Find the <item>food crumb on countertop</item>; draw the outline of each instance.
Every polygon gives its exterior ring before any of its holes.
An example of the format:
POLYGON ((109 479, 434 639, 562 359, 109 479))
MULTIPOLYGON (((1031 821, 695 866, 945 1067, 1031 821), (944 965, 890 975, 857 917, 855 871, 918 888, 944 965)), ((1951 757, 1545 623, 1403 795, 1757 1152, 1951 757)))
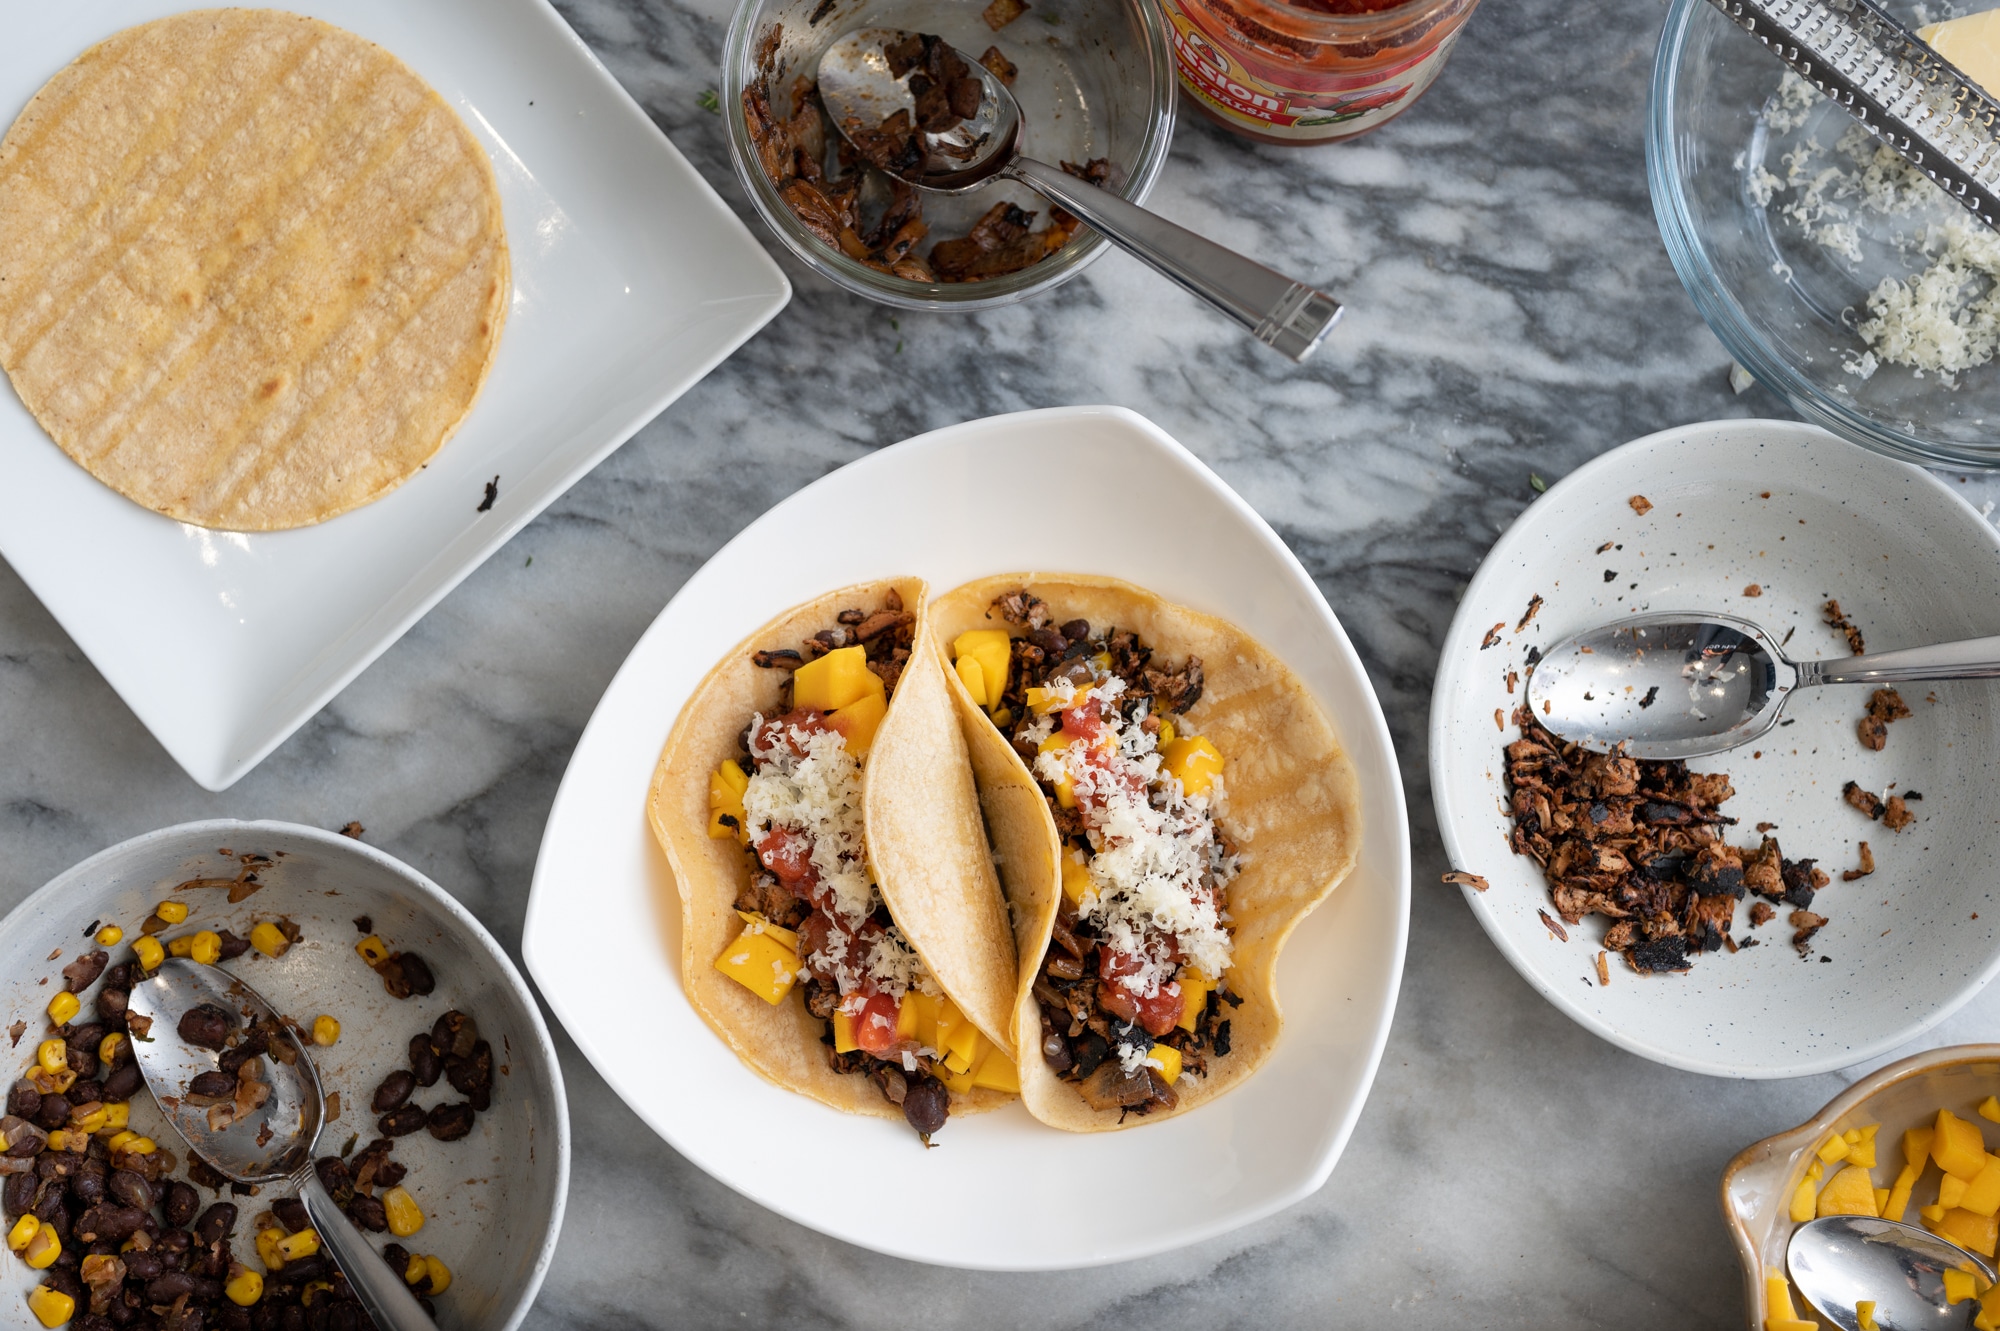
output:
POLYGON ((1823 616, 1826 623, 1843 634, 1853 655, 1862 655, 1865 651, 1865 643, 1862 633, 1842 610, 1838 601, 1830 598, 1823 605, 1823 616))
POLYGON ((1643 516, 1649 512, 1654 506, 1644 495, 1636 494, 1629 498, 1627 502, 1636 514, 1643 516))
POLYGON ((1864 747, 1873 751, 1880 751, 1885 747, 1888 723, 1913 715, 1911 711, 1894 688, 1877 688, 1871 696, 1865 716, 1859 720, 1857 728, 1860 741, 1864 747))

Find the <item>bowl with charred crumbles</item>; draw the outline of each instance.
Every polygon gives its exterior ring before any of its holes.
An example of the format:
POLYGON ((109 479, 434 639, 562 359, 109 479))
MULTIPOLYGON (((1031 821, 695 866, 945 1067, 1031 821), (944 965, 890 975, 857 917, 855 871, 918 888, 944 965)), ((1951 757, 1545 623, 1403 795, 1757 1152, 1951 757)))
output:
MULTIPOLYGON (((287 823, 216 820, 161 829, 107 849, 56 877, 0 921, 0 1058, 9 1059, 0 1188, 8 1246, 0 1322, 102 1331, 165 1308, 209 1331, 284 1325, 294 1304, 313 1313, 308 1325, 365 1328, 369 1322, 292 1198, 279 1188, 233 1186, 192 1155, 139 1080, 130 1042, 153 1037, 123 1000, 168 953, 218 965, 264 996, 309 1049, 327 1102, 315 1155, 322 1181, 448 1331, 510 1331, 525 1318, 554 1252, 566 1198, 570 1138, 560 1069, 544 1022, 520 975, 478 920, 422 874, 354 838, 287 823)), ((187 1089, 213 1115, 255 1109, 259 1064, 283 1051, 253 1027, 238 1027, 217 1061, 235 1085, 187 1089)))
MULTIPOLYGON (((1730 1162, 1721 1179, 1719 1200, 1742 1266, 1747 1326, 1760 1331, 1770 1318, 1787 1319, 1782 1303, 1789 1298, 1795 1318, 1812 1323, 1816 1311, 1788 1278, 1787 1246, 1797 1225, 1818 1214, 1876 1214, 1929 1228, 1991 1260, 1996 1224, 1976 1197, 1959 1188, 1958 1205, 1927 1217, 1947 1177, 1929 1143, 1941 1110, 1955 1118, 1954 1135, 1970 1138, 1975 1149, 2000 1143, 2000 1044, 1972 1044, 1936 1048, 1883 1067, 1850 1085, 1805 1123, 1747 1147, 1730 1162), (1844 1185, 1851 1180, 1871 1185, 1871 1197, 1844 1185)), ((1973 1310, 1960 1303, 1958 1325, 1969 1324, 1973 1310)))
POLYGON ((944 5, 931 0, 742 0, 728 29, 723 56, 721 107, 735 170, 755 208, 788 249, 810 268, 847 290, 895 307, 925 310, 975 310, 1013 303, 1067 281, 1105 250, 1103 238, 1022 185, 996 180, 958 196, 912 191, 845 151, 813 91, 820 57, 837 39, 858 28, 889 28, 937 36, 1006 83, 1024 113, 1022 155, 1069 168, 1136 204, 1144 201, 1165 164, 1173 133, 1177 86, 1169 29, 1152 0, 994 0, 944 5))

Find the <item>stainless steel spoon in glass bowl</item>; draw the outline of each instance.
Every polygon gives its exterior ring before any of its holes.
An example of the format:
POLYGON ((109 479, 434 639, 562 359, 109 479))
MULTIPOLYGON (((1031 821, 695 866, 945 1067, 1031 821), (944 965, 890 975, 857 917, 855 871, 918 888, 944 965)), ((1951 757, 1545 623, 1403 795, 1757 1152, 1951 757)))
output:
POLYGON ((1916 1226, 1864 1216, 1830 1216, 1809 1221, 1795 1230, 1788 1244, 1787 1262, 1794 1285, 1819 1314, 1845 1331, 1858 1331, 1857 1302, 1874 1301, 1873 1320, 1880 1331, 1930 1331, 1969 1326, 1980 1305, 1970 1300, 1947 1304, 1942 1272, 1953 1269, 1975 1269, 1989 1282, 1996 1278, 1992 1264, 1916 1226))
POLYGON ((1341 315, 1342 305, 1332 297, 1195 234, 1056 167, 1018 155, 1024 126, 1021 107, 1003 83, 970 56, 955 52, 982 87, 977 112, 938 132, 915 131, 916 152, 893 157, 877 151, 876 131, 899 110, 908 112, 914 125, 918 109, 910 85, 913 68, 892 75, 888 49, 916 35, 894 29, 864 27, 842 36, 820 56, 817 79, 821 101, 837 130, 877 168, 919 189, 959 195, 1000 177, 1022 183, 1077 216, 1114 243, 1251 331, 1258 339, 1298 362, 1310 355, 1341 315))
POLYGON ((1866 655, 1802 662, 1788 661, 1767 632, 1755 623, 1728 615, 1670 612, 1638 615, 1581 632, 1556 644, 1533 666, 1525 696, 1538 721, 1559 738, 1599 753, 1623 743, 1626 755, 1643 760, 1683 760, 1716 754, 1758 738, 1778 724, 1785 702, 1795 690, 1827 684, 1888 684, 1910 681, 2000 677, 2000 636, 1866 655))
POLYGON ((376 1325, 386 1331, 437 1331, 406 1284, 332 1200, 314 1169, 315 1148, 322 1125, 324 1098, 309 1052, 264 998, 222 969, 179 958, 167 958, 157 970, 130 988, 128 1011, 152 1022, 147 1039, 131 1041, 136 1061, 156 1102, 193 1152, 232 1182, 254 1185, 274 1184, 297 1192, 318 1235, 376 1325), (219 1098, 189 1090, 197 1075, 220 1072, 221 1049, 212 1046, 243 1038, 252 1026, 263 1029, 274 1046, 282 1044, 291 1057, 275 1052, 261 1059, 260 1078, 269 1088, 261 1104, 250 1105, 254 1095, 219 1098))

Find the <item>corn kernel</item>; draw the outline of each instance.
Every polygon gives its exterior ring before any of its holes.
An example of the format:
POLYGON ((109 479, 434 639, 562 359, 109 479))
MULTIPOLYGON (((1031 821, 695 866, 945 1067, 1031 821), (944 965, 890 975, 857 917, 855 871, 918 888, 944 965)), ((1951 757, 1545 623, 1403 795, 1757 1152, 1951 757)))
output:
POLYGON ((36 1061, 42 1070, 52 1074, 58 1073, 67 1067, 67 1053, 66 1042, 59 1037, 43 1041, 37 1048, 36 1061))
POLYGON ((114 1134, 106 1141, 108 1151, 115 1154, 123 1150, 128 1143, 137 1139, 139 1134, 128 1129, 114 1134))
POLYGON ((407 1283, 414 1286, 424 1280, 429 1271, 422 1255, 418 1254, 411 1254, 404 1270, 404 1278, 407 1283))
POLYGON ((15 1252, 23 1251, 41 1227, 41 1221, 34 1214, 24 1214, 8 1232, 6 1242, 8 1249, 15 1252))
POLYGON ((1879 1331, 1878 1326, 1873 1317, 1874 1310, 1877 1305, 1877 1301, 1871 1300, 1861 1300, 1856 1302, 1856 1310, 1858 1331, 1879 1331))
POLYGON ((42 1095, 59 1094, 66 1094, 77 1079, 75 1071, 65 1066, 59 1071, 52 1073, 37 1064, 28 1073, 28 1079, 42 1095))
POLYGON ((105 925, 95 934, 95 941, 102 946, 109 947, 121 942, 124 936, 124 931, 117 924, 105 925))
POLYGON ((61 1255, 61 1243, 52 1228, 43 1224, 32 1236, 22 1252, 23 1258, 32 1269, 48 1269, 61 1255))
POLYGON ((143 936, 134 942, 134 953, 142 968, 147 971, 156 970, 164 960, 165 950, 157 940, 150 936, 143 936))
POLYGON ((49 1132, 45 1140, 46 1150, 63 1153, 67 1148, 67 1132, 62 1129, 56 1129, 49 1132))
POLYGON ((307 1307, 311 1307, 317 1295, 323 1292, 331 1291, 332 1287, 331 1282, 324 1280, 315 1280, 306 1284, 301 1291, 301 1303, 307 1307))
POLYGON ((222 943, 219 934, 211 931, 199 931, 192 937, 188 956, 198 963, 208 965, 216 964, 220 959, 222 943))
POLYGON ((45 1286, 38 1286, 28 1297, 28 1307, 45 1328, 53 1329, 69 1322, 75 1314, 75 1300, 69 1295, 45 1286))
POLYGON ((113 1032, 106 1035, 100 1041, 97 1052, 99 1060, 106 1064, 115 1064, 122 1055, 127 1038, 122 1032, 113 1032))
POLYGON ((86 1106, 77 1106, 72 1114, 69 1125, 71 1129, 87 1134, 94 1134, 106 1125, 109 1120, 108 1106, 97 1103, 94 1107, 86 1106))
POLYGON ((191 956, 192 948, 192 937, 184 936, 170 940, 166 947, 169 955, 180 958, 187 958, 191 956))
POLYGON ((382 1198, 390 1232, 397 1237, 408 1237, 419 1231, 425 1223, 424 1215, 412 1196, 405 1188, 399 1186, 389 1190, 382 1198))
POLYGON ((66 990, 55 994, 47 1005, 47 1013, 52 1023, 59 1026, 66 1024, 79 1014, 81 1003, 75 994, 66 990))
POLYGON ((452 1274, 447 1265, 434 1255, 426 1255, 423 1260, 431 1283, 429 1292, 434 1295, 443 1293, 452 1283, 452 1274))
POLYGON ((311 1032, 314 1045, 329 1047, 336 1043, 341 1033, 341 1024, 337 1019, 324 1013, 314 1019, 311 1032))
POLYGON ((290 947, 290 942, 275 924, 267 921, 255 924, 250 935, 250 942, 254 948, 267 956, 274 958, 280 957, 290 947))
MULTIPOLYGON (((110 1148, 114 1154, 121 1153, 131 1155, 153 1155, 157 1149, 156 1143, 150 1138, 134 1134, 120 1146, 111 1146, 110 1148)), ((110 1140, 117 1143, 118 1136, 110 1140)))
POLYGON ((266 1228, 258 1232, 255 1241, 255 1247, 260 1260, 267 1270, 274 1272, 281 1270, 286 1261, 278 1245, 285 1235, 277 1228, 266 1228))
POLYGON ((128 1128, 130 1108, 129 1103, 117 1102, 105 1105, 107 1118, 104 1127, 99 1131, 115 1133, 128 1128))
POLYGON ((376 935, 371 934, 356 944, 355 949, 358 955, 372 967, 386 960, 389 954, 386 944, 376 935))
POLYGON ((232 1262, 230 1276, 224 1287, 225 1295, 238 1306, 247 1307, 258 1302, 262 1295, 264 1282, 261 1274, 232 1262))
POLYGON ((188 915, 188 907, 184 902, 168 901, 157 904, 154 914, 170 924, 178 924, 184 922, 188 915))
POLYGON ((282 1257, 287 1261, 295 1261, 318 1253, 321 1246, 320 1238, 315 1229, 308 1228, 286 1236, 278 1240, 276 1246, 282 1257))

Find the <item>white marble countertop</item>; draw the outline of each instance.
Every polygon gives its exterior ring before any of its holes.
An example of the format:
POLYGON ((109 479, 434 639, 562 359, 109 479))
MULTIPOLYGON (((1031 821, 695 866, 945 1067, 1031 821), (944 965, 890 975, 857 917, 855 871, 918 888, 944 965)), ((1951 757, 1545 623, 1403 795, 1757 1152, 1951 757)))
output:
MULTIPOLYGON (((1435 653, 1459 592, 1496 534, 1534 498, 1529 474, 1554 479, 1615 444, 1673 424, 1783 409, 1761 390, 1731 394, 1726 361, 1668 267, 1647 196, 1641 140, 1646 84, 1664 5, 1497 0, 1475 14, 1442 81, 1415 110, 1363 141, 1313 152, 1251 147, 1187 116, 1153 203, 1169 216, 1327 287, 1351 303, 1348 319, 1308 368, 1293 369, 1117 253, 1050 297, 977 318, 898 315, 837 293, 787 261, 798 296, 770 327, 529 526, 257 770, 224 795, 206 794, 174 766, 12 572, 0 565, 0 908, 93 851, 149 828, 207 816, 275 817, 335 828, 349 821, 456 893, 515 954, 541 826, 573 744, 613 671, 663 603, 710 553, 767 506, 830 469, 921 430, 1011 409, 1105 401, 1140 409, 1216 467, 1297 551, 1354 637, 1382 698, 1401 755, 1415 839, 1416 889, 1405 989, 1378 1082, 1344 1158, 1321 1193, 1273 1219, 1195 1248, 1110 1269, 1037 1276, 971 1274, 910 1265, 841 1245, 755 1207, 696 1171, 644 1128, 561 1036, 577 1141, 568 1223, 531 1327, 1219 1326, 1741 1327, 1740 1283, 1715 1200, 1720 1169, 1743 1144, 1799 1122, 1843 1085, 1839 1075, 1765 1084, 1712 1080, 1651 1065, 1594 1039, 1540 1000, 1491 947, 1453 889, 1445 888, 1423 753, 1435 653)), ((570 22, 735 208, 749 212, 728 168, 720 121, 697 100, 716 83, 722 0, 560 0, 570 22)), ((1927 1045, 1990 1035, 2000 994, 1987 995, 1930 1035, 1927 1045)))

